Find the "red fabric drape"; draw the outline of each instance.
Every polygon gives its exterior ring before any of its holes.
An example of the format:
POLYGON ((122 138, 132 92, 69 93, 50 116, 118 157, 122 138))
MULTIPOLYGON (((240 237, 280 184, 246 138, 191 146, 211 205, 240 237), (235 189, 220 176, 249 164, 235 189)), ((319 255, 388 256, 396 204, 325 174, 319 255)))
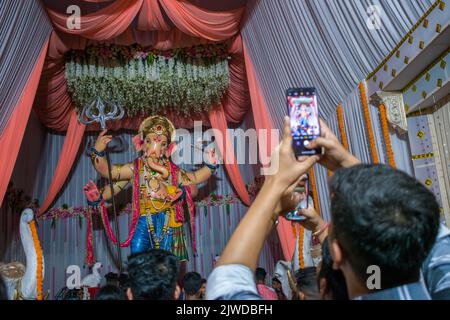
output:
POLYGON ((223 141, 218 143, 218 147, 220 151, 224 158, 224 165, 231 182, 235 189, 242 202, 248 206, 249 206, 251 202, 250 197, 247 190, 241 175, 234 153, 233 145, 227 131, 228 128, 224 112, 222 107, 209 111, 209 116, 212 128, 218 130, 222 133, 223 141))
POLYGON ((214 41, 222 41, 230 38, 239 33, 240 20, 245 8, 240 8, 233 10, 221 12, 216 12, 203 9, 196 6, 186 1, 160 0, 161 5, 175 26, 183 32, 190 35, 214 41))
MULTIPOLYGON (((270 132, 273 128, 272 120, 270 118, 269 113, 258 82, 251 59, 244 43, 243 45, 244 49, 245 66, 246 66, 248 84, 255 126, 257 132, 262 129, 267 129, 268 134, 266 142, 270 142, 270 132)), ((291 259, 295 249, 295 238, 292 232, 291 223, 284 218, 279 218, 279 223, 277 227, 277 232, 279 237, 285 260, 289 260, 291 259)), ((259 155, 264 157, 270 155, 272 151, 272 143, 268 143, 267 149, 267 155, 259 155)))
MULTIPOLYGON (((64 74, 64 54, 71 49, 83 49, 92 41, 82 37, 87 37, 91 39, 125 45, 139 43, 144 46, 150 46, 163 50, 181 47, 187 47, 207 42, 207 38, 193 37, 175 28, 165 32, 167 26, 157 0, 140 0, 144 2, 138 16, 138 29, 130 28, 131 19, 130 10, 139 6, 136 1, 117 1, 107 7, 88 15, 82 19, 82 28, 69 34, 52 32, 49 51, 35 105, 36 111, 45 126, 58 131, 65 131, 69 123, 69 117, 72 110, 71 99, 67 92, 67 86, 64 74), (120 11, 115 13, 119 18, 102 30, 97 30, 94 23, 118 6, 117 2, 121 3, 120 11), (140 30, 154 30, 158 26, 162 28, 156 32, 144 32, 140 30), (108 32, 111 28, 115 32, 108 32), (118 30, 124 30, 120 34, 118 30)), ((249 101, 246 81, 241 37, 239 35, 230 40, 230 86, 222 102, 227 120, 234 123, 240 122, 248 108, 249 101)), ((222 30, 228 30, 229 36, 239 33, 239 21, 244 8, 219 13, 198 8, 190 4, 166 1, 165 5, 176 11, 171 12, 171 17, 177 20, 177 27, 182 26, 189 28, 189 23, 194 23, 196 30, 210 27, 218 33, 222 30), (187 16, 198 22, 185 21, 187 16), (211 16, 213 22, 210 26, 207 21, 211 16), (198 18, 194 15, 198 12, 202 13, 198 18), (235 23, 231 23, 231 19, 236 19, 235 23)), ((66 24, 66 16, 49 10, 49 14, 54 24, 58 25, 60 30, 68 30, 66 24)), ((173 116, 174 124, 178 127, 192 127, 194 120, 205 120, 206 116, 182 119, 173 116)), ((130 123, 139 123, 136 121, 123 121, 124 128, 130 129, 130 123)), ((122 128, 122 123, 118 122, 113 125, 118 128, 122 128)))
POLYGON ((79 149, 85 130, 85 126, 78 121, 78 117, 76 112, 72 111, 68 130, 65 139, 54 175, 46 197, 39 211, 38 216, 45 212, 54 200, 67 178, 69 174, 79 149))
POLYGON ((169 31, 171 29, 170 25, 166 22, 162 13, 160 9, 158 0, 144 0, 138 19, 138 30, 150 31, 153 30, 169 31))
POLYGON ((24 88, 12 115, 9 120, 8 124, 0 136, 0 162, 2 165, 2 170, 0 170, 0 205, 2 202, 11 177, 28 121, 43 67, 48 45, 48 38, 44 45, 24 88))
POLYGON ((125 1, 116 1, 107 7, 86 15, 81 15, 80 20, 80 29, 75 28, 71 29, 67 27, 68 15, 59 13, 47 8, 48 14, 54 26, 59 30, 65 33, 80 35, 86 38, 99 41, 104 40, 111 39, 120 35, 127 29, 142 6, 143 0, 129 0, 125 1))

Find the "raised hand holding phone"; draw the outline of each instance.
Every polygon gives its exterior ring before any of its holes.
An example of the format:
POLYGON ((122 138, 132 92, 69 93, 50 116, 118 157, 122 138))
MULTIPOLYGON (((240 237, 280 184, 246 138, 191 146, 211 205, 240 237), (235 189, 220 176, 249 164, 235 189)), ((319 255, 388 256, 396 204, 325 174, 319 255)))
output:
POLYGON ((287 105, 293 141, 293 148, 296 156, 303 156, 318 155, 322 152, 321 148, 312 149, 307 147, 311 141, 319 137, 320 137, 320 132, 319 111, 317 103, 317 96, 315 88, 309 87, 311 88, 290 88, 286 90, 287 105))

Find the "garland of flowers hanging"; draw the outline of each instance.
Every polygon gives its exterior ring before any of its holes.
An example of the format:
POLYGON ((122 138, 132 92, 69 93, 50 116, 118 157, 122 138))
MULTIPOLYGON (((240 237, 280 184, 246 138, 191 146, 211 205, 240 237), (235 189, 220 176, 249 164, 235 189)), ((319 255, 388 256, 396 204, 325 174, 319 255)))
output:
POLYGON ((387 158, 388 162, 391 167, 396 168, 396 164, 395 161, 392 147, 389 132, 388 121, 387 119, 386 108, 382 103, 379 107, 381 123, 382 127, 383 135, 386 147, 387 158))
POLYGON ((298 257, 299 265, 300 269, 304 269, 305 265, 304 258, 304 252, 303 248, 304 242, 304 235, 305 231, 304 227, 300 225, 299 228, 298 247, 298 257))
POLYGON ((344 118, 343 114, 342 105, 338 105, 337 110, 337 117, 339 129, 341 137, 341 142, 345 149, 348 151, 349 149, 346 132, 345 129, 344 122, 344 118))
MULTIPOLYGON (((61 207, 54 207, 47 211, 38 218, 40 220, 52 220, 70 218, 82 217, 87 218, 89 211, 88 206, 68 207, 66 204, 61 207)), ((241 203, 238 197, 234 194, 224 195, 220 195, 212 193, 206 197, 200 200, 194 202, 195 207, 208 207, 235 204, 241 203)), ((118 215, 127 215, 132 213, 132 208, 131 204, 127 204, 127 205, 119 209, 118 215)))
POLYGON ((29 223, 34 246, 34 247, 37 257, 37 264, 36 277, 37 285, 36 283, 37 296, 37 300, 43 300, 43 265, 43 259, 42 250, 39 239, 37 231, 36 224, 35 220, 33 220, 29 223))
POLYGON ((365 85, 363 81, 361 81, 359 85, 360 96, 363 108, 363 111, 366 125, 366 129, 368 134, 369 142, 372 158, 373 163, 377 164, 379 162, 376 148, 374 135, 372 129, 372 125, 370 117, 369 109, 367 100, 366 95, 366 90, 365 85))
POLYGON ((177 115, 186 117, 208 111, 222 99, 228 89, 229 81, 228 51, 225 44, 213 44, 201 45, 188 48, 163 51, 152 49, 145 49, 136 44, 131 46, 109 45, 89 46, 86 50, 71 50, 67 55, 65 76, 67 80, 68 90, 79 110, 88 105, 98 96, 107 102, 118 102, 123 106, 128 116, 140 116, 148 114, 164 114, 171 110, 177 115))

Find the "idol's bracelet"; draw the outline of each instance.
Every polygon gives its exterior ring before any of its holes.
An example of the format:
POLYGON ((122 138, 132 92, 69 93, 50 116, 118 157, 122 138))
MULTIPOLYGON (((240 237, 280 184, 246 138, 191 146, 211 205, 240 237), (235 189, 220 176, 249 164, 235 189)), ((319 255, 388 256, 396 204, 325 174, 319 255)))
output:
POLYGON ((97 207, 99 204, 100 206, 100 204, 103 198, 101 193, 100 196, 96 201, 91 201, 87 200, 88 205, 92 207, 97 207))
POLYGON ((206 165, 210 170, 214 172, 215 171, 221 166, 218 164, 214 165, 207 163, 205 163, 205 167, 206 165))
POLYGON ((95 149, 94 147, 90 147, 89 150, 90 155, 91 153, 91 157, 105 157, 105 155, 106 155, 104 151, 100 152, 95 149))

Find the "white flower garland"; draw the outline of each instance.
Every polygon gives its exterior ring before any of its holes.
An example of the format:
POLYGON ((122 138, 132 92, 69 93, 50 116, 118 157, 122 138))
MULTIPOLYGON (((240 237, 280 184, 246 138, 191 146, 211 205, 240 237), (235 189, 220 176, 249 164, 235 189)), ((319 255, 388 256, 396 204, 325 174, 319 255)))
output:
POLYGON ((128 116, 133 116, 151 114, 164 114, 169 110, 173 111, 180 116, 187 117, 207 111, 219 102, 226 92, 229 84, 229 71, 228 60, 223 58, 209 58, 208 63, 203 58, 196 58, 178 59, 174 57, 167 58, 162 56, 157 56, 153 60, 139 58, 131 59, 127 62, 121 63, 117 60, 91 56, 87 58, 78 56, 72 56, 67 59, 65 74, 69 90, 75 103, 79 109, 93 101, 95 97, 99 96, 105 101, 119 101, 123 106, 128 116))

